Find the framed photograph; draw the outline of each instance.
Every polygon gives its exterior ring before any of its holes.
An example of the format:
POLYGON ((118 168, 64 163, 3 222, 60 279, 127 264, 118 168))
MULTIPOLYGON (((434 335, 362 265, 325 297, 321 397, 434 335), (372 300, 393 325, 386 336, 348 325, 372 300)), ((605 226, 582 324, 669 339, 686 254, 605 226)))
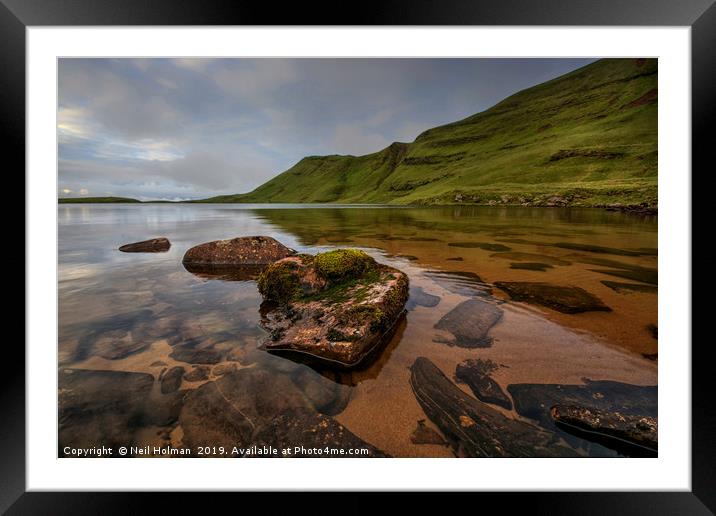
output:
POLYGON ((603 513, 711 514, 714 509, 713 405, 708 398, 709 345, 692 345, 692 168, 705 165, 707 125, 713 123, 716 11, 712 0, 641 3, 508 2, 384 3, 349 20, 321 14, 318 4, 275 13, 267 6, 213 2, 2 2, 2 104, 8 147, 26 173, 26 347, 12 363, 26 364, 5 379, 1 508, 11 514, 123 512, 139 491, 356 491, 531 492, 505 501, 550 514, 603 513))

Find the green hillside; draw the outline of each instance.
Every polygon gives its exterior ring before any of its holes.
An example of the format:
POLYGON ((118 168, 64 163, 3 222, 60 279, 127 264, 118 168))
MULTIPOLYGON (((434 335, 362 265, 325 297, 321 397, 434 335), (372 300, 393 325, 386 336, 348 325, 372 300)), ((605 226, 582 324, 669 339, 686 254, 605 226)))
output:
POLYGON ((116 197, 78 197, 74 198, 59 198, 58 201, 61 204, 69 204, 92 203, 140 203, 141 201, 132 198, 116 197))
POLYGON ((629 205, 643 204, 657 206, 657 59, 603 59, 565 75, 513 95, 487 110, 462 120, 425 131, 411 143, 394 143, 379 152, 363 156, 313 156, 304 158, 291 168, 249 193, 216 197, 202 202, 347 203, 441 204, 465 203, 597 206, 618 203, 629 205))

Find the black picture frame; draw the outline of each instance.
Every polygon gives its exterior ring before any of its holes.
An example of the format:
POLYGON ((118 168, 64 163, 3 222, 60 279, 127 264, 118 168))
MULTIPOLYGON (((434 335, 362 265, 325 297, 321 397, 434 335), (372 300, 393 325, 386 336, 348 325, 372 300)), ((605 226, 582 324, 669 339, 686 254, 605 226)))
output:
MULTIPOLYGON (((15 170, 25 170, 25 31, 28 26, 139 25, 454 25, 690 26, 692 41, 692 169, 700 169, 704 175, 713 170, 708 129, 714 126, 716 99, 716 0, 474 0, 361 2, 355 9, 340 9, 338 3, 282 3, 279 8, 269 2, 213 0, 0 0, 0 129, 5 155, 14 158, 15 170)), ((712 514, 716 509, 716 445, 716 412, 711 397, 710 377, 714 352, 708 339, 692 345, 692 490, 688 492, 627 492, 480 494, 480 505, 464 500, 467 495, 452 495, 451 503, 468 503, 477 509, 492 501, 508 512, 520 507, 532 514, 691 514, 712 514)), ((156 495, 145 493, 25 493, 25 354, 21 347, 6 350, 14 367, 2 374, 0 437, 0 510, 13 514, 121 514, 143 511, 156 495)), ((312 501, 308 504, 314 514, 325 510, 355 513, 377 507, 379 495, 351 493, 337 498, 323 493, 320 503, 312 501)), ((185 511, 190 507, 186 495, 178 493, 162 499, 163 512, 185 511)), ((294 509, 302 503, 272 494, 271 513, 294 509)), ((424 496, 414 493, 407 504, 425 507, 424 496)), ((254 495, 241 494, 244 509, 254 504, 254 495)), ((214 494, 214 503, 226 503, 225 496, 214 494)))

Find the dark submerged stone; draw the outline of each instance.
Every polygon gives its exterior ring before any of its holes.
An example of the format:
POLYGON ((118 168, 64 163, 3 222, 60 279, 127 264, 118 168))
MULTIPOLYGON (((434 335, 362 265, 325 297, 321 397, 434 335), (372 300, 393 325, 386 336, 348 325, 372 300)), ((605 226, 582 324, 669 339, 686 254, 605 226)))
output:
POLYGON ((512 410, 512 402, 499 385, 489 374, 498 368, 497 364, 490 360, 474 359, 469 359, 457 365, 455 378, 460 382, 467 384, 478 399, 486 403, 490 403, 512 410))
POLYGON ((557 285, 539 282, 496 282, 495 286, 506 292, 512 300, 540 305, 564 313, 573 314, 591 311, 612 311, 599 298, 579 287, 557 285))
POLYGON ((471 348, 490 347, 493 339, 487 335, 491 328, 501 320, 503 314, 503 310, 491 303, 477 299, 469 299, 461 303, 441 318, 435 325, 436 329, 448 331, 455 337, 450 340, 437 339, 437 341, 460 347, 471 348))
POLYGON ((437 425, 448 440, 452 443, 457 455, 472 457, 566 457, 579 455, 575 451, 560 441, 556 435, 525 422, 509 418, 490 406, 469 396, 454 384, 426 357, 418 357, 411 367, 410 383, 416 398, 430 420, 437 425))
POLYGON ((545 272, 549 268, 553 268, 553 265, 548 264, 544 263, 532 262, 515 262, 510 264, 510 269, 527 270, 545 272))
POLYGON ((161 378, 160 389, 163 394, 171 393, 177 391, 181 385, 183 376, 185 371, 183 367, 176 366, 171 368, 163 374, 161 378))
POLYGON ((450 292, 466 296, 489 296, 492 292, 492 288, 479 277, 476 273, 464 271, 425 271, 425 276, 450 292))
POLYGON ((170 241, 166 238, 156 238, 138 242, 123 245, 119 247, 119 251, 130 253, 135 252, 165 252, 169 250, 171 246, 170 241))
POLYGON ((653 285, 649 285, 630 283, 618 282, 606 280, 602 280, 601 283, 618 293, 627 292, 654 293, 658 293, 658 288, 653 285))
POLYGON ((439 433, 425 424, 425 420, 422 419, 417 422, 417 426, 411 435, 410 441, 414 444, 431 444, 446 445, 448 444, 439 433))
POLYGON ((626 414, 576 405, 556 405, 550 408, 550 415, 557 426, 578 436, 583 436, 587 439, 591 438, 617 450, 623 448, 624 444, 644 448, 644 455, 651 451, 655 457, 658 447, 658 420, 654 417, 639 415, 626 414))
POLYGON ((410 311, 415 309, 417 306, 430 307, 436 307, 440 302, 441 298, 440 297, 425 292, 422 287, 416 286, 411 286, 409 290, 409 297, 405 308, 410 311))
MULTIPOLYGON (((558 430, 550 413, 550 408, 557 405, 571 405, 587 407, 608 412, 617 412, 623 415, 636 415, 656 418, 658 411, 658 393, 657 386, 642 386, 607 380, 594 381, 586 379, 584 385, 557 384, 511 384, 507 388, 518 414, 534 420, 541 426, 550 430, 558 430)), ((585 443, 568 433, 563 433, 563 437, 576 446, 584 447, 585 443)), ((634 451, 618 449, 618 453, 629 454, 634 451)), ((593 439, 586 440, 604 445, 593 439)))

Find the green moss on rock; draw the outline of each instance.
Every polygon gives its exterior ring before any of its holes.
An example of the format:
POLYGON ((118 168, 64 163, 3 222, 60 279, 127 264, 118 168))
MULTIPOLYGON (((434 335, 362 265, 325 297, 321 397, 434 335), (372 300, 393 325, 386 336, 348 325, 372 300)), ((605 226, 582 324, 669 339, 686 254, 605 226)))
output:
POLYGON ((366 273, 376 268, 376 263, 374 259, 364 252, 356 249, 338 249, 315 255, 313 262, 318 273, 327 280, 331 282, 341 281, 358 278, 362 276, 366 273))
POLYGON ((302 294, 301 284, 298 273, 301 266, 297 261, 282 260, 268 266, 259 276, 258 281, 258 290, 265 299, 276 302, 282 303, 286 303, 298 297, 302 294))

